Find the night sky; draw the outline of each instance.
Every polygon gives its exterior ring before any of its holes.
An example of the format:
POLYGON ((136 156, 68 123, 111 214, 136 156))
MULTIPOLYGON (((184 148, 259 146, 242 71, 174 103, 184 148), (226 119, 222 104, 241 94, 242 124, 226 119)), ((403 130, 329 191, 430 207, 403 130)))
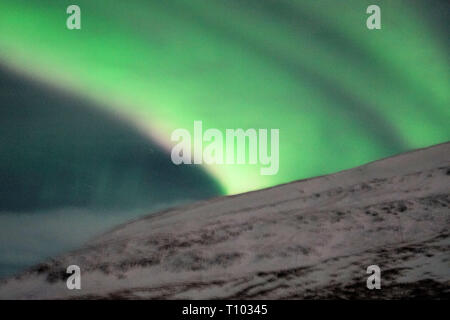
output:
MULTIPOLYGON (((448 6, 446 1, 286 0, 264 0, 107 1, 1 0, 0 5, 0 216, 3 221, 0 236, 0 275, 3 262, 23 266, 58 251, 51 246, 53 229, 34 217, 39 212, 48 212, 85 209, 95 216, 100 212, 147 212, 159 207, 225 194, 235 194, 350 168, 404 151, 448 141, 450 136, 448 6), (204 128, 263 128, 280 130, 280 167, 277 175, 261 176, 259 165, 175 166, 170 162, 171 132, 178 128, 192 129, 194 120, 202 120, 204 128), (36 238, 47 237, 44 244, 31 248, 21 244, 12 249, 23 235, 14 229, 25 220, 14 220, 18 214, 30 224, 42 223, 36 238), (82 30, 66 30, 66 7, 76 3, 81 9, 82 30), (366 9, 372 3, 381 7, 382 30, 366 29, 366 9)), ((133 216, 119 214, 117 219, 108 223, 99 220, 91 232, 83 232, 87 220, 81 221, 77 232, 84 235, 57 248, 74 246, 90 235, 133 216)))

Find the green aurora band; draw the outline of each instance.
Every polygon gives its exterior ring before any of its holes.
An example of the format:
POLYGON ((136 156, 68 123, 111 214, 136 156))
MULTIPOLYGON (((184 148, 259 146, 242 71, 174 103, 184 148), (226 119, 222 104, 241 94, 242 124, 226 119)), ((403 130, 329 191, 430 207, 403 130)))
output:
POLYGON ((0 5, 0 63, 15 71, 54 87, 90 100, 128 121, 168 151, 174 143, 170 141, 171 132, 178 127, 192 130, 194 120, 202 120, 204 128, 280 128, 280 169, 277 175, 263 176, 259 174, 260 165, 222 165, 205 167, 220 183, 226 195, 268 187, 294 180, 342 170, 410 149, 431 145, 449 140, 449 78, 447 6, 444 1, 379 1, 371 0, 321 1, 313 0, 269 1, 253 0, 117 1, 1 0, 0 5), (74 3, 81 7, 82 30, 66 30, 66 7, 74 3), (371 3, 381 6, 382 29, 371 31, 366 28, 366 9, 371 3))

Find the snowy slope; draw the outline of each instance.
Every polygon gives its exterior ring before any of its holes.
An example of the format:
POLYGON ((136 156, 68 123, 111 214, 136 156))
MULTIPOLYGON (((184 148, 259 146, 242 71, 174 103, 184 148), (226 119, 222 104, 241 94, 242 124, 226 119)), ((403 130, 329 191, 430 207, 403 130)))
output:
POLYGON ((214 199, 157 213, 118 227, 92 241, 81 249, 42 264, 19 276, 5 280, 0 285, 0 298, 40 299, 55 298, 157 298, 173 299, 246 298, 251 299, 308 298, 386 298, 449 297, 450 279, 450 209, 450 142, 374 162, 354 169, 244 194, 214 199), (77 264, 81 267, 82 290, 67 290, 65 281, 67 265, 77 264), (366 285, 366 267, 375 264, 381 268, 382 290, 367 290, 366 285))

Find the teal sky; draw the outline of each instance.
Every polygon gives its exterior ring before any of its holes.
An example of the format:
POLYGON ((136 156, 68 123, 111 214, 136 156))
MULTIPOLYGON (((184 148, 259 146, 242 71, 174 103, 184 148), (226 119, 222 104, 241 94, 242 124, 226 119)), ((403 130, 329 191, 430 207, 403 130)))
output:
POLYGON ((445 20, 445 1, 373 1, 357 0, 337 1, 295 0, 267 1, 255 0, 117 1, 1 0, 0 5, 0 63, 24 76, 76 96, 92 101, 92 105, 117 115, 167 151, 173 146, 169 136, 175 128, 192 129, 194 120, 202 120, 204 128, 280 128, 280 169, 278 175, 264 176, 259 175, 260 166, 240 165, 204 166, 227 194, 238 193, 349 168, 403 151, 448 141, 450 134, 448 35, 448 24, 445 20), (382 14, 382 30, 371 31, 366 28, 366 7, 371 4, 379 4, 382 14), (66 9, 72 3, 81 7, 82 30, 66 30, 66 9))

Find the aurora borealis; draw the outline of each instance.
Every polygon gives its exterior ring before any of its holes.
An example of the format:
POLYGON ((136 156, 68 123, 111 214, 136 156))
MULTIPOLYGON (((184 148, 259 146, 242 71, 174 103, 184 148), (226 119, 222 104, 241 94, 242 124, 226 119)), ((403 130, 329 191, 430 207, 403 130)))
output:
MULTIPOLYGON (((450 136, 448 6, 447 1, 289 0, 224 0, 119 1, 1 0, 0 5, 0 67, 38 85, 50 97, 52 90, 68 98, 87 102, 81 112, 98 112, 117 119, 107 125, 129 126, 140 147, 146 145, 158 150, 156 160, 149 155, 140 159, 135 171, 126 155, 120 155, 126 165, 120 170, 120 160, 111 162, 110 170, 139 179, 144 159, 159 177, 150 183, 140 181, 136 190, 115 188, 110 184, 100 193, 103 203, 112 196, 127 202, 119 193, 143 195, 141 187, 155 192, 152 201, 165 202, 183 198, 183 190, 197 190, 199 197, 245 192, 350 168, 404 151, 448 141, 450 136), (195 120, 201 120, 207 128, 277 128, 280 133, 279 174, 262 176, 258 165, 203 165, 199 171, 182 175, 182 184, 171 183, 182 174, 170 168, 171 132, 178 128, 191 129, 195 120), (382 30, 366 29, 366 8, 371 4, 379 4, 382 14, 382 30), (81 7, 82 30, 66 29, 66 9, 71 3, 81 7), (167 179, 168 183, 158 189, 151 183, 167 179), (196 188, 186 182, 194 176, 196 188), (163 197, 165 190, 171 190, 172 197, 163 197), (210 176, 205 178, 202 169, 210 176)), ((15 161, 8 151, 13 144, 12 140, 1 146, 2 165, 26 166, 28 159, 15 161)), ((3 109, 1 121, 15 127, 14 114, 3 109)), ((130 147, 119 148, 112 139, 104 149, 114 149, 114 156, 130 147)), ((78 202, 66 197, 62 204, 80 204, 92 195, 87 195, 78 202)), ((40 166, 41 179, 55 175, 40 166)), ((45 134, 33 141, 42 147, 46 145, 45 134)), ((59 160, 71 166, 71 153, 59 160)), ((36 153, 26 152, 17 156, 32 157, 36 153)), ((98 163, 90 169, 96 173, 102 165, 98 163)), ((0 94, 4 96, 8 86, 0 87, 0 94)), ((14 99, 9 102, 8 108, 15 108, 14 99)), ((32 211, 31 203, 22 205, 32 211)), ((61 123, 57 130, 65 131, 61 123)), ((111 183, 119 180, 108 178, 111 183)))
POLYGON ((218 128, 280 128, 280 172, 277 176, 262 177, 253 166, 231 166, 207 168, 223 187, 226 193, 237 193, 348 168, 402 151, 448 140, 448 45, 446 29, 435 16, 444 4, 413 1, 376 1, 382 10, 382 30, 370 31, 365 28, 365 9, 371 1, 153 1, 129 1, 125 2, 97 1, 78 1, 82 14, 82 30, 70 31, 65 28, 67 1, 5 1, 0 6, 0 58, 2 62, 31 77, 92 100, 124 117, 166 148, 170 148, 170 132, 178 127, 191 128, 194 120, 201 119, 208 126, 218 128))

